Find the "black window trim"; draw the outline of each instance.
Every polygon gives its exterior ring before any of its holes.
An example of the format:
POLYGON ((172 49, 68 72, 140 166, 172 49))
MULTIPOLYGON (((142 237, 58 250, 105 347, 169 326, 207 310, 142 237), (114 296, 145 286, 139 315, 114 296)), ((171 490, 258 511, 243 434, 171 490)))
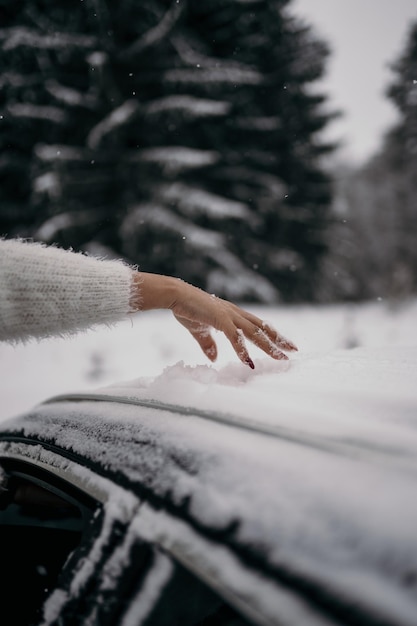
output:
MULTIPOLYGON (((25 442, 26 450, 21 452, 10 449, 6 450, 0 448, 0 466, 7 472, 7 468, 20 465, 25 466, 29 476, 40 474, 48 477, 46 483, 50 484, 54 482, 62 486, 62 492, 74 490, 81 496, 101 504, 105 504, 109 498, 109 494, 105 487, 100 488, 97 484, 88 483, 78 476, 68 467, 65 470, 52 464, 26 454, 27 448, 33 448, 33 445, 41 446, 47 448, 40 442, 37 441, 32 443, 25 442)), ((62 455, 59 451, 54 453, 62 459, 62 455)), ((69 461, 70 464, 80 465, 74 461, 69 461)), ((84 471, 92 471, 82 466, 84 471)))

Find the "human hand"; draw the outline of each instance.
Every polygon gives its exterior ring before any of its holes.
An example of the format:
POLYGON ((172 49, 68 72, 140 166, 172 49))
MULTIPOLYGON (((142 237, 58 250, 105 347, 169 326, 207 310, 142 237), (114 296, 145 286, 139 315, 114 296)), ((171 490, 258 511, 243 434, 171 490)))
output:
POLYGON ((217 346, 211 334, 211 327, 224 333, 241 361, 254 369, 254 364, 247 351, 245 339, 249 340, 271 357, 278 360, 288 360, 287 355, 282 351, 297 351, 296 346, 290 341, 285 338, 273 328, 256 316, 242 309, 229 301, 219 298, 176 278, 139 272, 135 279, 140 295, 141 302, 138 308, 143 311, 158 308, 166 308, 171 310, 176 318, 191 334, 196 340, 205 354, 211 361, 215 361, 217 357, 217 346))

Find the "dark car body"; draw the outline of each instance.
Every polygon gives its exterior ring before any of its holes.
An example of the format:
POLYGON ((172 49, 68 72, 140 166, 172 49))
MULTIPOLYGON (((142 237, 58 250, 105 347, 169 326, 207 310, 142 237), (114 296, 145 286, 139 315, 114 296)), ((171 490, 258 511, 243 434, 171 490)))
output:
POLYGON ((357 440, 326 438, 264 422, 260 414, 251 420, 230 414, 143 399, 124 389, 55 397, 22 415, 0 424, 0 537, 2 560, 1 624, 148 626, 228 625, 293 626, 366 625, 407 626, 417 625, 417 528, 416 459, 393 449, 374 447, 369 435, 358 434, 357 440))

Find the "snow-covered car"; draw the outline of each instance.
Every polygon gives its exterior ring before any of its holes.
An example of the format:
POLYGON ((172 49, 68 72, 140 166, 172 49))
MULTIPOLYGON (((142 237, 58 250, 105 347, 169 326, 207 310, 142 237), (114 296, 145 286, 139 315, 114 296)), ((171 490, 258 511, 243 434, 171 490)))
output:
POLYGON ((1 624, 64 626, 169 626, 208 625, 317 626, 344 625, 415 626, 417 622, 417 532, 416 457, 394 439, 391 445, 379 446, 367 424, 356 424, 355 437, 336 436, 284 426, 267 418, 262 407, 250 418, 238 407, 231 413, 147 399, 130 387, 109 387, 97 391, 51 398, 27 413, 0 424, 0 553, 2 557, 1 624))

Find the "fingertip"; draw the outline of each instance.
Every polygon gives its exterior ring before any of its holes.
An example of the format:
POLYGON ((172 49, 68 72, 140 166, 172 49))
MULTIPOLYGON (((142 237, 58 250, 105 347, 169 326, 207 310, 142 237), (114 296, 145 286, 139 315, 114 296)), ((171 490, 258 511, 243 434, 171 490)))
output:
POLYGON ((298 351, 298 348, 293 342, 286 340, 287 350, 292 351, 298 351))
POLYGON ((298 351, 297 347, 294 343, 280 335, 277 338, 275 342, 277 346, 284 350, 293 352, 294 351, 298 351))
POLYGON ((250 357, 246 357, 245 360, 246 364, 253 370, 255 369, 255 366, 251 358, 250 357))
POLYGON ((272 342, 277 347, 287 351, 299 351, 295 344, 280 333, 271 325, 263 322, 261 329, 265 334, 272 342))
POLYGON ((215 345, 212 345, 204 351, 206 355, 211 362, 215 362, 217 358, 217 349, 215 345))
POLYGON ((281 345, 280 347, 285 350, 289 352, 298 352, 298 348, 295 346, 291 345, 281 345))

